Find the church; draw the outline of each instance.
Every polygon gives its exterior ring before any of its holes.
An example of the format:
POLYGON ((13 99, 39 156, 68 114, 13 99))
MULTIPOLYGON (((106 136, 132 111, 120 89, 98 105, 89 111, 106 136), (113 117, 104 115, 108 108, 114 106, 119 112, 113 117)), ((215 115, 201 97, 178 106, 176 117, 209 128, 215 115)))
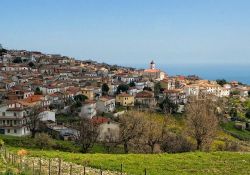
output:
POLYGON ((164 72, 159 69, 156 69, 156 65, 153 60, 152 62, 151 60, 149 69, 145 69, 143 73, 143 77, 146 78, 151 79, 149 80, 154 80, 159 81, 164 79, 166 75, 164 72))

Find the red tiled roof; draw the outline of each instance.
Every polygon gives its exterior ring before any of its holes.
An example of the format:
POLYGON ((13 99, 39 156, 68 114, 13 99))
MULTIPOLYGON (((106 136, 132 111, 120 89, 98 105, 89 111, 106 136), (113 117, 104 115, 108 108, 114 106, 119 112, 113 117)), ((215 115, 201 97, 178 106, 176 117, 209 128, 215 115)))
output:
POLYGON ((147 69, 145 70, 144 71, 144 72, 153 73, 160 72, 160 70, 156 69, 147 69))
POLYGON ((96 124, 100 124, 105 123, 109 121, 110 121, 110 119, 103 117, 93 117, 92 120, 93 123, 96 124))
POLYGON ((147 91, 144 91, 140 92, 136 94, 136 98, 153 98, 154 96, 152 92, 147 91))

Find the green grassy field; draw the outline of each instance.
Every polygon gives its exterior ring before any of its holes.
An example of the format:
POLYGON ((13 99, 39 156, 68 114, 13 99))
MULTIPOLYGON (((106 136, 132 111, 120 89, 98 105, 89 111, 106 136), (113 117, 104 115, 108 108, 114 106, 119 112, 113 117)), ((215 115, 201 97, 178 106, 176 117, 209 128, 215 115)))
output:
MULTIPOLYGON (((40 156, 48 158, 52 158, 59 157, 66 161, 75 163, 80 164, 84 164, 84 162, 88 162, 88 165, 95 168, 101 168, 110 170, 119 171, 122 162, 124 170, 127 174, 135 175, 139 175, 143 174, 145 167, 147 170, 147 174, 152 175, 177 175, 182 174, 186 175, 190 174, 201 175, 199 174, 214 175, 224 174, 237 175, 235 174, 245 175, 249 174, 250 170, 250 153, 217 152, 211 153, 199 152, 176 154, 155 154, 153 155, 147 154, 87 154, 73 153, 54 151, 28 150, 30 156, 40 156)), ((18 148, 8 148, 13 151, 18 151, 18 148)))
POLYGON ((222 128, 223 128, 227 131, 231 133, 238 138, 242 140, 245 140, 250 141, 250 131, 246 130, 239 130, 234 127, 234 122, 229 122, 224 124, 223 123, 222 128))

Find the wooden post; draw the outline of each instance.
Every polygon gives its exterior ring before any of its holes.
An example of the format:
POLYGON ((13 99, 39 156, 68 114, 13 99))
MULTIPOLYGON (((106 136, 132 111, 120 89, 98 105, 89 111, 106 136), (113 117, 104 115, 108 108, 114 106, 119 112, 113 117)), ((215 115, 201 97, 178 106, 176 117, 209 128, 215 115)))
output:
POLYGON ((72 164, 70 164, 70 175, 72 175, 72 164))
POLYGON ((58 171, 58 175, 61 175, 61 159, 59 159, 58 166, 59 164, 58 171))
POLYGON ((121 164, 121 175, 123 174, 123 164, 121 164))
POLYGON ((4 148, 5 152, 5 160, 7 157, 7 152, 6 147, 4 148))
POLYGON ((16 165, 16 155, 14 155, 13 159, 14 157, 14 165, 16 165))
POLYGON ((84 175, 86 175, 86 168, 84 164, 84 175))
POLYGON ((48 171, 48 175, 51 175, 51 159, 49 159, 49 164, 48 171))
POLYGON ((104 174, 103 173, 102 170, 102 166, 100 169, 100 175, 104 174))
POLYGON ((32 164, 32 174, 35 175, 35 164, 33 159, 32 164))
POLYGON ((22 170, 22 157, 20 155, 20 170, 22 170))
POLYGON ((8 160, 9 164, 11 161, 11 153, 9 153, 8 160))
POLYGON ((41 168, 42 170, 42 163, 41 158, 40 156, 39 165, 39 175, 41 175, 41 170, 42 172, 41 168))
POLYGON ((11 164, 14 165, 14 154, 11 154, 11 164))

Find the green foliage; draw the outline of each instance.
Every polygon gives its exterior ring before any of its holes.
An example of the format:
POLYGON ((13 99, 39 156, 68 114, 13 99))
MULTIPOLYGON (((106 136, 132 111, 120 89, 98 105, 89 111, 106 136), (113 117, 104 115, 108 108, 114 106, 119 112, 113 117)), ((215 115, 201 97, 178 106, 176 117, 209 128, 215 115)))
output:
POLYGON ((249 120, 250 118, 250 108, 249 108, 246 113, 245 115, 249 120))
POLYGON ((237 138, 241 140, 243 140, 250 141, 250 131, 246 130, 239 130, 235 128, 235 123, 233 122, 227 122, 229 123, 225 123, 221 125, 223 129, 227 131, 228 133, 237 138))
POLYGON ((35 90, 34 94, 37 95, 42 95, 42 92, 38 86, 35 90))
POLYGON ((0 49, 0 56, 1 56, 5 53, 7 53, 7 50, 5 49, 0 49))
POLYGON ((160 82, 156 82, 158 83, 155 83, 154 88, 154 92, 156 97, 161 93, 161 89, 162 89, 160 82))
POLYGON ((178 105, 174 103, 167 97, 162 101, 164 102, 160 103, 159 107, 160 105, 160 108, 164 111, 162 112, 171 113, 169 114, 175 113, 178 109, 178 105))
POLYGON ((143 90, 152 91, 152 88, 148 87, 144 87, 143 90))
POLYGON ((88 97, 84 95, 80 94, 78 96, 77 94, 74 98, 75 101, 80 102, 84 102, 87 98, 88 100, 88 97))
POLYGON ((102 85, 102 89, 103 95, 107 95, 107 94, 109 90, 109 86, 105 83, 102 85))
MULTIPOLYGON (((28 149, 29 148, 35 149, 39 149, 40 147, 40 145, 35 145, 37 144, 33 138, 27 136, 23 137, 8 136, 4 135, 0 135, 0 137, 5 143, 5 145, 15 147, 20 147, 28 149)), ((52 146, 51 144, 51 149, 60 150, 60 151, 75 152, 79 152, 80 148, 72 142, 68 141, 64 141, 58 140, 53 139, 54 144, 52 146)), ((49 149, 48 147, 47 149, 49 149)))
POLYGON ((43 149, 47 149, 51 148, 54 144, 53 140, 51 138, 48 134, 44 133, 38 133, 35 135, 34 142, 38 148, 43 149))
POLYGON ((57 123, 71 123, 75 122, 79 120, 79 117, 77 116, 62 114, 58 114, 60 115, 56 115, 56 119, 57 123))
POLYGON ((13 61, 13 63, 22 63, 22 59, 20 57, 16 57, 13 61))
POLYGON ((236 90, 234 90, 230 92, 230 95, 240 95, 240 91, 236 90))
POLYGON ((120 94, 122 92, 127 92, 129 90, 129 86, 126 84, 122 84, 118 86, 117 89, 117 94, 120 94))
POLYGON ((35 64, 33 62, 29 62, 28 65, 30 67, 35 67, 35 64))
POLYGON ((228 83, 227 82, 225 79, 218 79, 216 80, 217 84, 218 84, 222 86, 228 83))
POLYGON ((135 87, 135 85, 136 87, 135 82, 133 82, 133 81, 129 83, 130 88, 131 87, 135 87))
POLYGON ((4 142, 1 138, 0 141, 0 149, 4 146, 4 142))
POLYGON ((75 108, 78 108, 82 106, 82 102, 84 102, 87 98, 88 100, 88 97, 84 95, 80 94, 74 97, 75 102, 76 101, 72 106, 72 110, 75 110, 75 108))
POLYGON ((232 108, 229 113, 230 116, 234 118, 238 116, 237 111, 237 109, 236 108, 232 108))
POLYGON ((211 148, 212 151, 221 151, 225 150, 226 145, 225 142, 224 142, 220 140, 215 140, 212 145, 211 148))

